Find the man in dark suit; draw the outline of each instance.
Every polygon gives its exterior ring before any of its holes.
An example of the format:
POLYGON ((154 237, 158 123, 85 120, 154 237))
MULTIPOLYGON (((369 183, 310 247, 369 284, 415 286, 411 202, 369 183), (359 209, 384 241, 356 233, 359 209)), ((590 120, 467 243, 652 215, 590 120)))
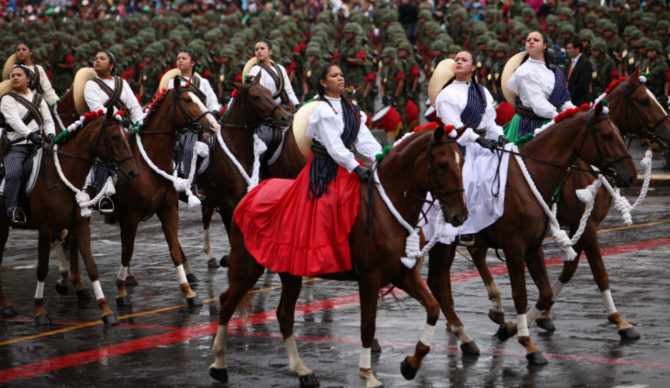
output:
POLYGON ((582 43, 577 36, 567 43, 566 47, 566 51, 571 60, 566 72, 567 86, 571 96, 571 100, 574 105, 579 106, 584 103, 588 103, 592 101, 591 90, 592 74, 593 70, 590 61, 582 53, 582 43))

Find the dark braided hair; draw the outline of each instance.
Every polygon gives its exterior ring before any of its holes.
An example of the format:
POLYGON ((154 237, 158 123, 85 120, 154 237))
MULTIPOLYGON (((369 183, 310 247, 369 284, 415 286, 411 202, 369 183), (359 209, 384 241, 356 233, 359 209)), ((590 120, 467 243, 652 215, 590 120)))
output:
MULTIPOLYGON (((333 108, 329 100, 325 98, 325 93, 326 91, 324 86, 320 82, 321 80, 325 81, 327 78, 328 72, 332 66, 339 66, 335 64, 329 64, 324 65, 319 68, 318 75, 319 76, 317 84, 317 91, 320 101, 324 101, 333 108)), ((348 100, 347 95, 341 95, 342 100, 347 107, 347 109, 351 109, 352 107, 348 100)))
MULTIPOLYGON (((548 46, 549 48, 548 41, 546 34, 540 31, 534 30, 529 33, 526 37, 527 38, 531 33, 536 32, 540 34, 542 38, 542 41, 546 46, 543 51, 543 55, 545 64, 546 67, 553 72, 555 72, 555 70, 551 65, 549 61, 548 46)), ((521 65, 526 62, 526 60, 530 57, 528 53, 523 59, 521 63, 519 64, 521 65)))

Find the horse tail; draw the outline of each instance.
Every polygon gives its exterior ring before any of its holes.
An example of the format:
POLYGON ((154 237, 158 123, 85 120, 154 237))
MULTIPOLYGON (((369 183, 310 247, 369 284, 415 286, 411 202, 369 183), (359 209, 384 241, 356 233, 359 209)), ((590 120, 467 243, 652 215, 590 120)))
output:
POLYGON ((249 318, 251 314, 252 310, 252 303, 251 305, 252 293, 247 292, 241 299, 237 306, 235 312, 239 314, 239 316, 245 319, 249 318))

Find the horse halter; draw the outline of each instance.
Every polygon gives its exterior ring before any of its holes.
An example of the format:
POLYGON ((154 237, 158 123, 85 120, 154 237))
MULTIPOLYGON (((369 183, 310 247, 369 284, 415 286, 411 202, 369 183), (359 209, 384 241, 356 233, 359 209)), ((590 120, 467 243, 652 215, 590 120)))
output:
MULTIPOLYGON (((260 111, 256 105, 250 104, 254 110, 261 119, 254 127, 254 128, 258 125, 264 125, 271 126, 276 123, 272 117, 277 110, 281 108, 280 105, 275 103, 274 107, 267 115, 260 111)), ((244 124, 240 125, 232 124, 224 122, 220 125, 233 128, 242 128, 246 129, 250 128, 245 117, 244 124)), ((246 95, 253 86, 260 85, 259 81, 253 81, 247 85, 249 87, 238 93, 246 95)), ((245 106, 243 106, 243 111, 246 106, 247 102, 245 97, 244 99, 240 98, 245 106)), ((235 100, 238 101, 237 97, 235 100)))
POLYGON ((434 198, 439 199, 446 196, 450 195, 465 192, 464 188, 460 188, 449 190, 443 191, 439 191, 441 187, 438 181, 437 182, 436 174, 431 174, 431 167, 434 162, 432 152, 433 147, 437 145, 445 144, 450 143, 456 143, 456 139, 449 139, 436 141, 431 138, 431 139, 426 155, 423 160, 428 159, 427 173, 428 177, 429 191, 434 194, 434 198), (433 186, 437 189, 438 190, 433 190, 433 186))
POLYGON ((594 108, 591 108, 588 112, 586 127, 580 146, 577 152, 577 156, 581 155, 583 149, 587 138, 590 132, 593 139, 594 145, 598 154, 599 162, 603 174, 611 178, 616 178, 618 175, 615 169, 612 168, 613 165, 625 159, 632 158, 630 154, 626 153, 610 161, 606 161, 604 157, 597 137, 596 137, 594 128, 599 123, 610 119, 609 114, 604 114, 600 117, 596 119, 593 118, 593 114, 594 108))
MULTIPOLYGON (((649 125, 647 121, 643 120, 640 113, 635 104, 635 100, 632 99, 632 95, 635 90, 641 86, 640 82, 635 85, 629 91, 626 87, 626 82, 622 82, 621 85, 622 94, 627 106, 631 108, 634 117, 640 128, 644 128, 644 134, 643 138, 651 142, 656 142, 667 146, 663 140, 655 134, 655 130, 666 120, 670 118, 670 114, 666 114, 652 126, 649 125)), ((626 108, 626 119, 628 119, 629 112, 626 108)))
POLYGON ((106 122, 106 115, 104 115, 101 124, 101 132, 97 139, 96 143, 96 147, 102 137, 105 147, 105 152, 107 157, 107 161, 102 163, 105 166, 112 172, 121 174, 125 179, 125 175, 120 169, 120 165, 136 157, 133 155, 117 160, 112 160, 113 153, 110 136, 107 131, 106 127, 112 126, 116 124, 114 121, 110 122, 106 122))
POLYGON ((181 94, 190 92, 192 90, 189 88, 182 88, 177 94, 174 88, 172 93, 173 105, 173 113, 175 124, 177 121, 177 108, 185 118, 188 126, 192 132, 199 133, 205 130, 199 122, 203 118, 208 114, 212 114, 207 110, 193 120, 181 103, 179 97, 181 94))

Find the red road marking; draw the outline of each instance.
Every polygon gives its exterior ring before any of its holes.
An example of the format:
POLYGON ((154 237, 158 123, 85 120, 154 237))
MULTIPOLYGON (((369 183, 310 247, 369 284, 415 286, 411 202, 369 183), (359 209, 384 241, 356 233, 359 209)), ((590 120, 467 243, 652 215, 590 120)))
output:
MULTIPOLYGON (((151 348, 189 340, 195 338, 214 334, 217 329, 218 322, 213 322, 187 328, 183 328, 160 334, 85 351, 7 369, 0 371, 0 383, 16 380, 46 373, 60 369, 79 365, 111 357, 151 348)), ((358 294, 350 294, 296 306, 296 315, 301 315, 358 304, 359 300, 358 294)), ((670 238, 657 239, 618 245, 614 247, 600 249, 603 257, 618 254, 626 253, 670 245, 670 238)), ((650 367, 666 369, 670 369, 670 365, 637 361, 614 360, 568 355, 547 355, 552 358, 650 367)), ((258 324, 276 321, 275 310, 255 314, 246 319, 238 318, 232 319, 229 323, 229 329, 236 329, 258 324)), ((452 274, 452 281, 457 282, 474 279, 478 276, 475 271, 466 271, 458 274, 452 274)), ((489 268, 494 275, 508 273, 505 265, 489 268)), ((561 258, 555 257, 546 260, 546 265, 550 266, 562 264, 561 258)), ((491 353, 498 353, 514 355, 519 354, 492 350, 491 353)), ((451 348, 436 346, 437 349, 451 350, 451 348)), ((349 340, 336 340, 344 343, 349 340)), ((389 343, 392 347, 396 343, 389 343)), ((311 338, 306 338, 312 340, 319 340, 311 338)))

